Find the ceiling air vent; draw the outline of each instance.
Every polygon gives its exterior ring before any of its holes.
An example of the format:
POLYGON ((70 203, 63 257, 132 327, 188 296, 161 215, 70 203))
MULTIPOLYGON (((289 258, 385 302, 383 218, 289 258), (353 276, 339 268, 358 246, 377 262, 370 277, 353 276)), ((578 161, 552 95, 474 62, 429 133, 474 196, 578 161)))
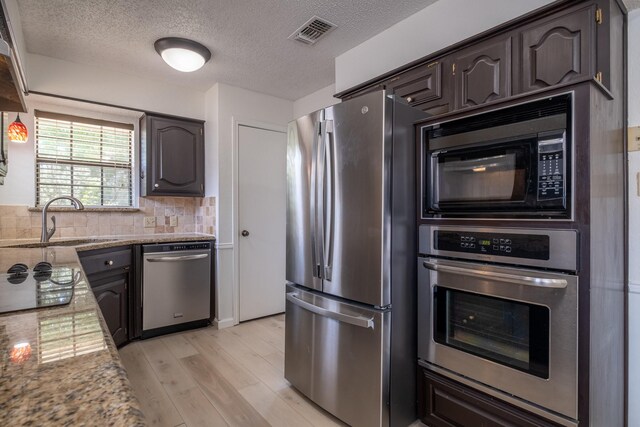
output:
POLYGON ((308 45, 313 45, 323 36, 335 28, 336 28, 336 25, 329 22, 316 16, 314 16, 290 36, 289 39, 296 40, 308 45))

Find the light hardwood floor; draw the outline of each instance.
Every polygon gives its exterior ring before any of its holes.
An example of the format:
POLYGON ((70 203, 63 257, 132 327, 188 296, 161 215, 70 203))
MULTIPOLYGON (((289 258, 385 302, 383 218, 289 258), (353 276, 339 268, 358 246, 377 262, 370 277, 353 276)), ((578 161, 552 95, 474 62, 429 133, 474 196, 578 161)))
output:
POLYGON ((234 327, 221 330, 207 328, 130 343, 119 351, 135 392, 150 425, 159 426, 296 426, 344 426, 341 422, 294 390, 284 378, 284 314, 243 323, 234 327))

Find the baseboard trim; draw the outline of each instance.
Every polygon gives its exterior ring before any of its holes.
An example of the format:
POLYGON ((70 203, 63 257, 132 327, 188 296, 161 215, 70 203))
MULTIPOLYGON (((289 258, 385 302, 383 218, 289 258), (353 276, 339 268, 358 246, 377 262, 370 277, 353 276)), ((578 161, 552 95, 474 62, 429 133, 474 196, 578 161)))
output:
POLYGON ((232 318, 227 318, 221 320, 215 319, 213 320, 212 325, 217 329, 223 329, 234 326, 234 319, 232 318))

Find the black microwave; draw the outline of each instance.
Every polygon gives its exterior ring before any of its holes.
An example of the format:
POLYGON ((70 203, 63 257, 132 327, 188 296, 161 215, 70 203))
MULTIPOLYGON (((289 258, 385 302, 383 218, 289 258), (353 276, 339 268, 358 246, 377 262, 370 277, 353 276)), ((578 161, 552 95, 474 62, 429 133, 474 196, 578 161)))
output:
POLYGON ((571 217, 572 171, 571 115, 572 107, 572 94, 566 94, 434 125, 422 127, 422 199, 423 217, 526 218, 566 219, 571 217))

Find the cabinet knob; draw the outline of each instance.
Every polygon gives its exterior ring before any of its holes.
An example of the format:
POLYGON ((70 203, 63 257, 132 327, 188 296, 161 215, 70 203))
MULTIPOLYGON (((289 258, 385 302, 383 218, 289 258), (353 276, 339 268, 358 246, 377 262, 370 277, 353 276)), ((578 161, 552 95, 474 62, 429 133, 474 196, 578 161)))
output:
POLYGON ((158 182, 157 184, 156 182, 154 185, 155 188, 158 188, 159 186, 158 182))
POLYGON ((406 101, 410 103, 413 102, 414 99, 412 97, 408 97, 407 96, 406 101))
POLYGON ((242 236, 245 237, 249 236, 250 232, 249 234, 249 231, 245 230, 244 229, 241 233, 242 236))
POLYGON ((113 260, 109 260, 105 262, 105 265, 112 266, 114 264, 113 260))

